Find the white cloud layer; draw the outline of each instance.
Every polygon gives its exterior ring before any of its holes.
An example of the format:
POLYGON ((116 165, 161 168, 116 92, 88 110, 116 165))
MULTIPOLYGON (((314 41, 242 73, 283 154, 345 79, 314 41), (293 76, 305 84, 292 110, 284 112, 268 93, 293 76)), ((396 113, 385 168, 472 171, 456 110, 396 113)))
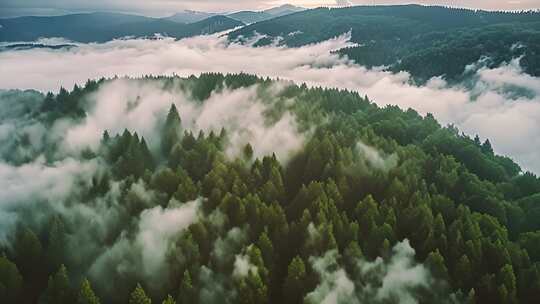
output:
MULTIPOLYGON (((87 116, 81 124, 77 124, 66 130, 63 145, 65 152, 76 155, 86 147, 97 149, 103 132, 107 129, 112 135, 122 133, 125 128, 147 138, 153 150, 159 148, 160 131, 167 112, 172 103, 176 105, 182 120, 182 127, 197 134, 200 130, 207 132, 212 130, 219 135, 221 128, 226 128, 229 142, 225 152, 231 158, 241 155, 244 147, 248 142, 252 145, 255 157, 261 157, 275 153, 280 160, 285 161, 296 151, 302 147, 305 139, 298 131, 296 119, 288 112, 275 121, 268 123, 264 113, 269 107, 259 96, 257 85, 233 90, 225 89, 213 92, 203 104, 193 101, 189 93, 175 87, 168 86, 160 81, 145 82, 127 79, 117 79, 101 86, 97 92, 86 97, 89 104, 87 116)), ((268 92, 278 93, 281 85, 277 84, 268 92)))
POLYGON ((163 267, 165 263, 165 255, 172 238, 197 220, 200 200, 196 200, 183 204, 176 202, 171 204, 168 208, 164 209, 160 206, 145 210, 140 214, 139 231, 136 238, 136 244, 141 247, 144 272, 150 277, 164 271, 163 267))
MULTIPOLYGON (((19 218, 21 210, 31 207, 37 210, 44 216, 48 213, 64 210, 62 202, 78 186, 89 183, 93 174, 98 171, 98 163, 94 161, 90 162, 82 162, 69 158, 47 165, 43 157, 40 157, 33 162, 19 166, 14 166, 0 162, 0 203, 0 244, 5 244, 19 218)), ((40 217, 35 218, 39 221, 40 217)))
MULTIPOLYGON (((387 260, 379 257, 373 261, 357 260, 357 277, 352 277, 338 264, 339 256, 336 250, 332 250, 319 257, 311 257, 310 261, 314 269, 319 275, 320 281, 317 287, 306 295, 306 302, 312 304, 349 304, 372 303, 390 303, 413 304, 420 303, 421 296, 438 291, 429 289, 435 281, 428 269, 422 264, 415 263, 415 250, 410 246, 410 242, 406 239, 393 246, 391 255, 387 260)), ((438 301, 442 303, 454 303, 454 294, 438 301)))
POLYGON ((89 44, 62 51, 42 49, 0 52, 0 88, 36 88, 42 90, 57 90, 61 85, 69 87, 76 83, 84 83, 88 78, 109 77, 116 75, 142 76, 148 74, 177 74, 183 76, 205 72, 244 72, 307 83, 307 85, 346 88, 355 90, 367 95, 379 105, 395 104, 403 108, 411 107, 422 114, 431 113, 444 124, 453 123, 466 133, 472 135, 479 134, 482 139, 490 138, 496 152, 513 157, 526 169, 540 173, 540 159, 536 156, 540 146, 540 79, 523 73, 516 59, 495 69, 470 67, 476 70, 477 80, 472 88, 450 87, 441 78, 434 78, 424 86, 411 86, 409 73, 393 74, 376 69, 368 69, 330 52, 351 45, 348 34, 317 44, 296 48, 277 47, 273 46, 256 48, 228 42, 226 38, 218 35, 196 37, 177 41, 171 39, 155 40, 119 40, 101 44, 89 44), (529 92, 528 96, 517 97, 508 91, 508 87, 518 87, 529 92))
POLYGON ((356 149, 361 156, 362 154, 362 159, 365 159, 370 166, 374 168, 378 169, 382 171, 387 171, 391 169, 396 166, 397 166, 398 162, 398 156, 395 154, 388 155, 384 155, 379 151, 373 147, 367 145, 361 141, 359 141, 356 146, 356 149))
POLYGON ((62 51, 40 49, 4 52, 0 53, 0 88, 36 88, 42 90, 57 90, 61 86, 71 87, 75 83, 83 84, 88 78, 111 77, 118 75, 142 76, 148 74, 177 74, 183 76, 205 72, 244 72, 307 83, 311 85, 352 89, 366 94, 379 105, 396 104, 403 108, 412 107, 421 114, 432 113, 444 124, 453 123, 470 135, 478 134, 483 138, 490 138, 496 152, 512 156, 527 169, 540 173, 540 161, 537 156, 540 144, 540 79, 523 73, 516 60, 495 69, 476 68, 477 80, 473 88, 449 87, 442 79, 434 78, 424 86, 410 85, 410 75, 406 73, 393 74, 375 69, 367 69, 329 52, 350 45, 348 34, 319 43, 298 48, 277 47, 273 46, 255 48, 234 43, 229 44, 226 38, 218 35, 196 37, 177 41, 171 39, 155 40, 119 40, 101 44, 89 44, 62 51), (531 93, 526 97, 514 97, 506 91, 509 86, 519 87, 531 93))

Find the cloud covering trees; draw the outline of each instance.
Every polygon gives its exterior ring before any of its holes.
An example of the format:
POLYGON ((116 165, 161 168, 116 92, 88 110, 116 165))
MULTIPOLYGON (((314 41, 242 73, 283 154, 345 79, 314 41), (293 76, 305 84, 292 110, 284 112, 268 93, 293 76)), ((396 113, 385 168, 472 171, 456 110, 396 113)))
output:
POLYGON ((493 69, 486 68, 479 64, 468 67, 468 72, 473 74, 470 82, 451 86, 438 76, 420 86, 413 85, 410 75, 404 72, 394 74, 376 69, 367 69, 333 53, 335 50, 352 45, 348 34, 327 41, 298 48, 269 46, 256 48, 227 41, 226 37, 218 35, 202 36, 175 41, 171 39, 149 40, 117 40, 102 44, 84 44, 72 49, 59 51, 40 49, 4 52, 0 53, 0 62, 3 72, 0 78, 1 88, 36 88, 42 90, 58 90, 60 85, 70 87, 77 83, 84 83, 88 78, 111 77, 118 75, 140 76, 150 74, 162 74, 187 76, 204 72, 244 72, 307 83, 311 86, 335 87, 356 90, 365 95, 381 106, 395 104, 405 109, 410 107, 422 114, 431 113, 444 124, 454 124, 469 135, 479 134, 482 139, 490 138, 496 152, 510 156, 527 169, 540 173, 540 165, 536 153, 540 147, 539 124, 540 108, 539 79, 522 72, 518 62, 519 58, 493 69), (24 75, 24 77, 14 77, 10 75, 24 75))

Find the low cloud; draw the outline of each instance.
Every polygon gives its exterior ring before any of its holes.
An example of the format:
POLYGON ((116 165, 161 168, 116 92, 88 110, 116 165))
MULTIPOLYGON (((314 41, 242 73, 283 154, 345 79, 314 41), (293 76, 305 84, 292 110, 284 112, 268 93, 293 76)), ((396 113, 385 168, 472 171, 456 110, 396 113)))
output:
MULTIPOLYGON (((298 131, 299 127, 294 116, 287 111, 277 122, 270 123, 263 113, 269 108, 260 100, 257 92, 258 86, 251 87, 238 89, 232 91, 228 90, 212 94, 208 100, 203 104, 197 116, 192 122, 194 128, 204 130, 213 130, 217 132, 224 126, 228 132, 229 142, 226 152, 231 158, 240 155, 245 145, 249 143, 252 145, 255 157, 260 157, 274 153, 282 161, 286 160, 303 146, 305 139, 298 131)), ((280 90, 276 87, 275 94, 280 90)))
POLYGON ((360 141, 356 144, 356 148, 362 159, 366 160, 367 164, 373 168, 383 171, 387 171, 397 166, 398 162, 398 156, 395 154, 387 155, 368 145, 360 141))
POLYGON ((172 238, 197 220, 201 200, 197 200, 183 204, 173 201, 169 203, 169 207, 165 209, 160 206, 145 210, 141 213, 137 235, 135 241, 142 251, 142 266, 146 274, 150 277, 161 272, 167 271, 164 269, 165 255, 172 238))
POLYGON ((62 212, 64 208, 62 202, 69 196, 75 193, 80 186, 87 185, 99 168, 99 164, 95 161, 83 162, 70 158, 50 164, 45 163, 44 157, 40 157, 33 162, 18 166, 13 166, 6 163, 0 162, 0 206, 0 241, 0 245, 7 245, 8 237, 13 234, 16 225, 25 210, 34 209, 37 215, 30 218, 39 225, 41 220, 45 220, 46 216, 54 212, 62 212))
MULTIPOLYGON (((243 72, 306 83, 311 86, 337 87, 355 90, 367 95, 380 106, 395 104, 405 109, 410 107, 422 114, 431 113, 444 124, 452 123, 471 136, 479 134, 481 138, 490 138, 496 152, 511 156, 526 169, 540 173, 540 161, 537 156, 540 145, 540 79, 524 73, 515 60, 494 69, 477 66, 471 67, 474 81, 466 85, 450 86, 441 77, 434 78, 422 86, 411 85, 411 76, 405 72, 394 74, 376 69, 369 69, 355 64, 346 58, 340 57, 331 51, 352 45, 349 33, 320 43, 297 48, 270 46, 256 48, 227 41, 227 37, 217 35, 201 36, 176 41, 171 39, 151 40, 117 40, 102 44, 85 44, 66 50, 37 49, 21 51, 8 51, 0 53, 0 80, 1 88, 36 88, 42 90, 58 90, 60 86, 70 87, 76 83, 83 84, 88 78, 109 77, 116 75, 142 76, 149 74, 159 74, 187 76, 204 72, 243 72)), ((282 128, 289 128, 289 123, 284 120, 282 128)))
MULTIPOLYGON (((99 147, 101 136, 106 129, 112 134, 122 133, 124 129, 137 132, 140 136, 144 136, 154 150, 158 149, 162 125, 170 105, 174 103, 177 107, 182 120, 182 127, 197 134, 201 130, 207 133, 213 130, 217 135, 223 127, 227 130, 228 144, 224 152, 231 158, 239 157, 245 145, 251 143, 255 157, 262 157, 274 153, 281 161, 285 161, 303 146, 306 134, 301 134, 295 117, 287 112, 277 119, 270 121, 264 113, 273 107, 273 101, 268 102, 268 95, 263 101, 258 85, 231 90, 227 88, 212 92, 209 98, 203 103, 195 102, 189 93, 175 85, 168 85, 162 81, 144 81, 129 79, 116 79, 102 85, 98 91, 86 97, 88 105, 86 118, 79 124, 74 124, 69 128, 61 128, 65 137, 61 145, 65 153, 77 155, 82 150, 88 147, 95 150, 99 147)), ((282 85, 276 84, 264 92, 276 96, 280 92, 282 85)))
POLYGON ((236 303, 237 292, 232 286, 233 281, 230 277, 241 277, 254 270, 247 257, 240 253, 245 245, 247 238, 246 232, 238 227, 234 227, 225 233, 224 237, 218 237, 213 244, 213 249, 211 253, 212 268, 205 266, 200 267, 198 280, 200 285, 199 294, 199 303, 236 303), (231 265, 233 266, 232 274, 228 273, 228 270, 231 265), (217 269, 217 272, 211 269, 217 269))
MULTIPOLYGON (((246 253, 236 254, 234 262, 233 277, 240 278, 246 277, 250 274, 257 274, 258 270, 257 266, 256 266, 251 263, 249 255, 248 256, 246 253)), ((248 251, 251 247, 247 247, 248 251)))
MULTIPOLYGON (((197 220, 200 201, 196 200, 181 205, 173 201, 167 209, 160 206, 144 210, 139 216, 135 233, 126 230, 122 231, 118 239, 109 247, 101 251, 89 269, 89 274, 99 282, 103 278, 139 278, 151 283, 154 290, 160 288, 159 280, 167 278, 168 272, 166 265, 166 253, 175 236, 197 220)), ((98 284, 110 294, 112 286, 108 284, 98 284)))
MULTIPOLYGON (((406 239, 395 245, 389 258, 384 259, 379 257, 373 261, 358 260, 356 267, 357 277, 352 277, 338 264, 339 256, 336 250, 329 251, 320 257, 311 257, 310 261, 315 271, 319 274, 320 282, 317 287, 306 295, 306 302, 312 304, 346 304, 375 303, 394 303, 413 304, 422 302, 422 297, 442 291, 431 288, 435 281, 430 272, 424 265, 415 262, 415 252, 406 239)), ((454 303, 455 296, 449 294, 441 299, 441 303, 454 303)))

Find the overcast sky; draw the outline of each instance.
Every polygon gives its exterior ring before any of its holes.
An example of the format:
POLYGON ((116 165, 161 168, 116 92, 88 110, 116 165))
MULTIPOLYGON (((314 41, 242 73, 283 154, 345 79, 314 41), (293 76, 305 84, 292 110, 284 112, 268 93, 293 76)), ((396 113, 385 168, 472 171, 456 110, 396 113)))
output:
POLYGON ((398 4, 411 3, 445 5, 473 8, 479 8, 493 10, 507 10, 536 9, 540 8, 540 0, 419 0, 415 1, 399 0, 236 0, 232 1, 222 0, 0 0, 0 16, 31 15, 51 15, 85 11, 106 11, 127 12, 158 16, 171 14, 178 11, 186 9, 218 12, 235 11, 247 9, 252 10, 260 10, 287 3, 310 8, 321 6, 336 6, 336 3, 360 5, 367 4, 398 4))

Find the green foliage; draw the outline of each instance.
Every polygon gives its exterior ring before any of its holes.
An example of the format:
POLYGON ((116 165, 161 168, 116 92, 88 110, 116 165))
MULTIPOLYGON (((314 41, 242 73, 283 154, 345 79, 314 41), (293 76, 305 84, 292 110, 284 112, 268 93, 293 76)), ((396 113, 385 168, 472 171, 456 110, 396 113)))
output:
POLYGON ((28 229, 19 229, 17 233, 17 238, 15 244, 16 262, 24 276, 30 275, 41 269, 42 265, 42 260, 43 248, 40 241, 32 230, 28 229))
POLYGON ((407 5, 403 6, 362 6, 330 9, 320 8, 252 24, 232 32, 228 36, 233 39, 249 38, 255 33, 269 35, 259 41, 257 45, 271 44, 276 36, 282 37, 281 43, 290 46, 298 46, 326 40, 351 31, 351 41, 360 45, 337 51, 365 66, 388 66, 391 71, 409 71, 417 81, 423 82, 434 76, 442 76, 451 81, 457 81, 466 75, 465 66, 478 62, 483 56, 489 57, 491 61, 483 62, 489 66, 496 66, 523 55, 520 63, 526 72, 539 77, 540 25, 538 12, 493 12, 447 7, 407 5), (515 47, 522 44, 523 48, 515 47))
POLYGON ((290 263, 287 269, 287 275, 285 279, 283 290, 284 290, 284 297, 286 303, 300 303, 303 298, 304 294, 306 290, 306 268, 304 263, 302 259, 296 255, 290 263))
POLYGON ((95 294, 91 287, 90 283, 87 279, 83 279, 77 299, 77 304, 100 304, 100 300, 99 299, 95 294))
POLYGON ((172 149, 174 145, 178 144, 181 134, 181 120, 178 112, 176 106, 172 104, 168 113, 162 133, 161 143, 162 151, 166 157, 168 156, 172 149))
POLYGON ((23 288, 23 279, 16 265, 6 258, 7 257, 0 256, 0 298, 7 304, 13 304, 18 303, 19 298, 21 292, 23 288))
POLYGON ((183 276, 180 287, 179 288, 177 300, 178 303, 181 304, 193 303, 193 301, 196 296, 194 287, 192 281, 191 276, 188 270, 186 270, 183 275, 183 276))
MULTIPOLYGON (((394 106, 380 108, 358 93, 290 84, 277 93, 270 93, 270 81, 249 75, 204 74, 200 77, 178 78, 174 77, 146 78, 135 81, 158 81, 194 91, 196 102, 203 102, 213 91, 258 85, 257 90, 269 100, 269 116, 277 115, 284 104, 308 133, 304 147, 285 162, 272 155, 256 158, 251 145, 240 147, 237 160, 226 156, 228 133, 179 131, 182 114, 172 105, 159 138, 147 138, 153 147, 165 142, 164 150, 150 151, 146 140, 127 130, 120 134, 104 134, 100 149, 88 157, 104 163, 101 171, 80 187, 81 191, 68 202, 70 207, 92 208, 94 203, 109 204, 111 195, 126 213, 112 215, 116 221, 110 231, 87 235, 107 249, 130 235, 137 235, 141 213, 153 207, 167 208, 200 198, 201 206, 197 221, 167 239, 165 266, 169 276, 156 283, 139 274, 127 272, 120 281, 116 276, 98 285, 95 293, 86 279, 75 292, 68 279, 84 277, 85 263, 67 249, 79 223, 50 211, 50 218, 20 226, 15 235, 12 248, 0 248, 10 256, 0 258, 0 293, 15 304, 22 296, 27 303, 35 303, 38 296, 56 303, 66 302, 66 295, 74 295, 70 302, 99 303, 98 295, 106 303, 150 303, 150 298, 165 299, 163 303, 196 303, 211 296, 230 303, 301 303, 323 280, 313 268, 312 259, 331 251, 337 253, 337 263, 360 291, 367 282, 359 280, 359 261, 387 260, 395 244, 407 238, 415 251, 415 259, 429 269, 434 285, 418 288, 418 302, 429 303, 451 294, 468 303, 533 303, 540 295, 540 181, 535 174, 524 172, 511 159, 494 154, 489 142, 463 135, 454 126, 442 127, 431 115, 421 116, 413 110, 404 111, 394 106), (375 164, 364 148, 371 147, 380 161, 375 164), (101 286, 109 284, 122 286, 112 294, 101 286), (147 287, 147 294, 137 282, 147 287)), ((35 118, 48 120, 59 113, 52 112, 35 118)), ((107 80, 80 89, 86 93, 107 80)))
POLYGON ((175 300, 169 295, 168 295, 166 299, 161 303, 163 304, 176 304, 175 300))
POLYGON ((137 284, 136 288, 134 290, 131 294, 129 300, 129 304, 151 304, 152 300, 148 297, 143 289, 140 284, 137 284))
POLYGON ((58 271, 54 275, 49 277, 48 285, 44 295, 44 303, 50 303, 67 304, 73 302, 73 297, 71 293, 70 283, 66 267, 63 265, 61 265, 58 271))
POLYGON ((35 18, 31 17, 8 18, 0 20, 0 25, 4 28, 10 28, 0 32, 0 41, 33 41, 41 37, 62 37, 72 41, 85 42, 104 42, 128 36, 143 37, 152 36, 156 33, 167 34, 178 39, 198 35, 219 32, 243 25, 243 23, 234 19, 223 16, 213 16, 204 20, 188 24, 178 23, 165 19, 115 13, 101 13, 76 14, 35 18))

